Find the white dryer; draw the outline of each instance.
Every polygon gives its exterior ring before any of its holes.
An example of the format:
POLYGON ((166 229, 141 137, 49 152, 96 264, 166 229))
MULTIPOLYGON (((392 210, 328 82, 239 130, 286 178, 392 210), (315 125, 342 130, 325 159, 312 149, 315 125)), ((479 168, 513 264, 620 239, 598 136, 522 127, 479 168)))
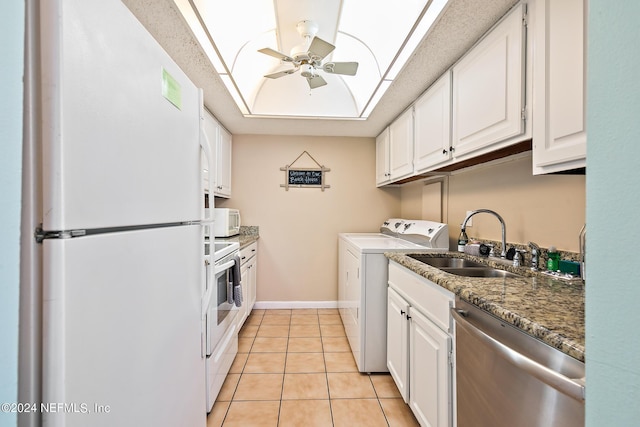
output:
POLYGON ((388 262, 384 252, 401 252, 410 253, 432 251, 448 251, 449 247, 448 224, 422 220, 394 219, 384 221, 379 233, 339 233, 339 284, 338 307, 349 343, 358 368, 360 372, 388 372, 386 356, 387 298, 388 262))

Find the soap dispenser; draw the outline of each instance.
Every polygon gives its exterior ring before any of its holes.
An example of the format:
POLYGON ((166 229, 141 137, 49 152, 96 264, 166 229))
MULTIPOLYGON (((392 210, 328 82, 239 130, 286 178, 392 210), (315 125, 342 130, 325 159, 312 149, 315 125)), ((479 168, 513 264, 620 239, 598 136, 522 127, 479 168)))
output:
POLYGON ((547 270, 555 272, 556 271, 558 271, 559 267, 559 261, 560 257, 555 246, 549 246, 548 251, 547 270))

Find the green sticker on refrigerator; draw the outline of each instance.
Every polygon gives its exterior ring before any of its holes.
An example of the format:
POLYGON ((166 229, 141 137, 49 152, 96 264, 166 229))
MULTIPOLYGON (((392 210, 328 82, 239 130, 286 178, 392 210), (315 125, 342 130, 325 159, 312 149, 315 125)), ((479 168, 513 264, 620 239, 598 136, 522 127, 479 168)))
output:
POLYGON ((179 109, 181 109, 181 89, 180 85, 174 77, 172 76, 163 68, 162 71, 162 94, 165 98, 179 109))

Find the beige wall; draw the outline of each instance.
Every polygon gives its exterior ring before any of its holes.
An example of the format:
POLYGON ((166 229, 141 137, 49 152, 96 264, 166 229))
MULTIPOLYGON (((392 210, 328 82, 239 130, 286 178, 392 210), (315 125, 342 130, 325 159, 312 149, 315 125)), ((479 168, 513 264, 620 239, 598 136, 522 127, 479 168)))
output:
MULTIPOLYGON (((444 188, 448 183, 448 192, 444 192, 445 197, 443 209, 444 221, 449 224, 450 234, 450 247, 454 247, 463 220, 467 211, 483 208, 494 210, 503 217, 506 224, 506 237, 508 242, 525 244, 532 240, 542 247, 555 246, 559 249, 574 252, 579 252, 578 234, 585 221, 585 175, 552 175, 532 176, 532 162, 530 153, 512 158, 505 162, 500 162, 473 168, 455 173, 446 178, 444 188)), ((500 225, 496 218, 487 214, 478 214, 473 217, 473 226, 466 229, 470 238, 476 237, 493 240, 500 240, 500 225)), ((402 189, 401 210, 403 216, 414 215, 423 211, 425 195, 421 196, 424 182, 410 183, 402 189)))
MULTIPOLYGON (((216 207, 233 207, 241 209, 243 224, 260 226, 258 281, 258 301, 335 301, 337 297, 337 234, 341 232, 375 232, 386 218, 395 217, 429 219, 448 223, 450 230, 450 247, 454 248, 460 224, 468 210, 483 208, 494 210, 504 217, 507 227, 507 242, 526 243, 531 240, 543 247, 554 245, 562 250, 578 252, 578 232, 585 221, 585 177, 564 175, 532 176, 530 155, 520 155, 505 161, 472 168, 444 177, 418 181, 398 187, 379 189, 375 187, 375 144, 373 138, 361 138, 233 135, 232 198, 228 200, 216 199, 216 207), (315 188, 291 188, 288 192, 279 186, 284 183, 284 172, 279 169, 289 164, 305 150, 331 171, 326 174, 326 183, 332 186, 323 192, 315 188)), ((500 239, 499 221, 489 215, 480 214, 473 217, 473 226, 468 228, 468 236, 496 240, 500 239)), ((308 157, 304 156, 294 166, 316 167, 308 157)))
MULTIPOLYGON (((337 235, 341 232, 368 232, 377 230, 384 220, 400 214, 400 188, 380 189, 375 188, 375 142, 371 138, 233 135, 232 198, 228 200, 216 199, 216 207, 233 207, 241 210, 243 224, 260 226, 257 301, 337 301, 337 235), (285 173, 279 169, 294 161, 306 149, 318 162, 332 171, 326 173, 326 181, 331 187, 323 192, 316 188, 292 188, 287 191, 283 188, 285 173)), ((306 155, 293 166, 316 167, 306 155)))

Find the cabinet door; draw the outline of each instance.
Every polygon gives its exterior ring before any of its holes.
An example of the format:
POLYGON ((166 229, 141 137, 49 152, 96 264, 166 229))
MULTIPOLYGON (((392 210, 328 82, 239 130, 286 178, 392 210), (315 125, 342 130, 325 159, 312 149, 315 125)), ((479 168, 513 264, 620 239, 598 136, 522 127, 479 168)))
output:
POLYGON ((217 175, 215 191, 214 193, 216 196, 228 198, 231 196, 231 173, 232 151, 232 135, 220 126, 219 129, 219 135, 216 146, 217 175))
POLYGON ((256 301, 257 291, 257 256, 254 256, 249 262, 248 269, 249 269, 248 292, 249 295, 247 299, 247 310, 249 315, 254 306, 256 301))
POLYGON ((408 315, 409 305, 399 294, 389 287, 387 299, 387 366, 405 402, 408 402, 409 392, 408 361, 408 339, 409 337, 407 315, 408 315))
POLYGON ((525 58, 526 54, 523 19, 524 6, 518 6, 463 58, 453 67, 453 158, 458 157, 523 134, 525 130, 522 115, 525 98, 525 58))
POLYGON ((439 80, 430 87, 427 91, 415 104, 414 120, 415 128, 414 169, 415 173, 425 172, 450 159, 450 152, 449 148, 451 143, 450 137, 451 117, 451 74, 448 70, 439 80))
POLYGON ((451 388, 452 368, 450 364, 451 337, 415 309, 409 307, 410 327, 410 350, 409 405, 421 426, 440 427, 450 427, 452 409, 451 388))
POLYGON ((391 177, 389 167, 390 166, 389 159, 389 128, 387 127, 376 139, 376 185, 379 186, 389 182, 391 177))
POLYGON ((241 266, 241 285, 243 300, 242 304, 239 308, 238 313, 238 330, 242 327, 249 313, 248 307, 249 291, 248 285, 249 281, 249 275, 248 264, 246 263, 241 266))
POLYGON ((391 182, 413 174, 413 151, 414 143, 413 108, 410 108, 397 118, 389 127, 390 161, 390 166, 391 182))
MULTIPOLYGON (((217 154, 217 146, 218 142, 220 125, 210 113, 205 110, 204 119, 204 132, 206 135, 212 157, 213 156, 212 162, 217 168, 218 161, 217 154)), ((209 166, 203 151, 201 154, 201 159, 204 189, 208 193, 215 193, 217 178, 217 171, 209 171, 209 166)))
POLYGON ((587 13, 586 0, 570 0, 560 1, 542 0, 535 3, 533 26, 536 45, 534 62, 535 102, 533 136, 533 152, 534 174, 561 171, 585 166, 586 160, 586 73, 587 13))

